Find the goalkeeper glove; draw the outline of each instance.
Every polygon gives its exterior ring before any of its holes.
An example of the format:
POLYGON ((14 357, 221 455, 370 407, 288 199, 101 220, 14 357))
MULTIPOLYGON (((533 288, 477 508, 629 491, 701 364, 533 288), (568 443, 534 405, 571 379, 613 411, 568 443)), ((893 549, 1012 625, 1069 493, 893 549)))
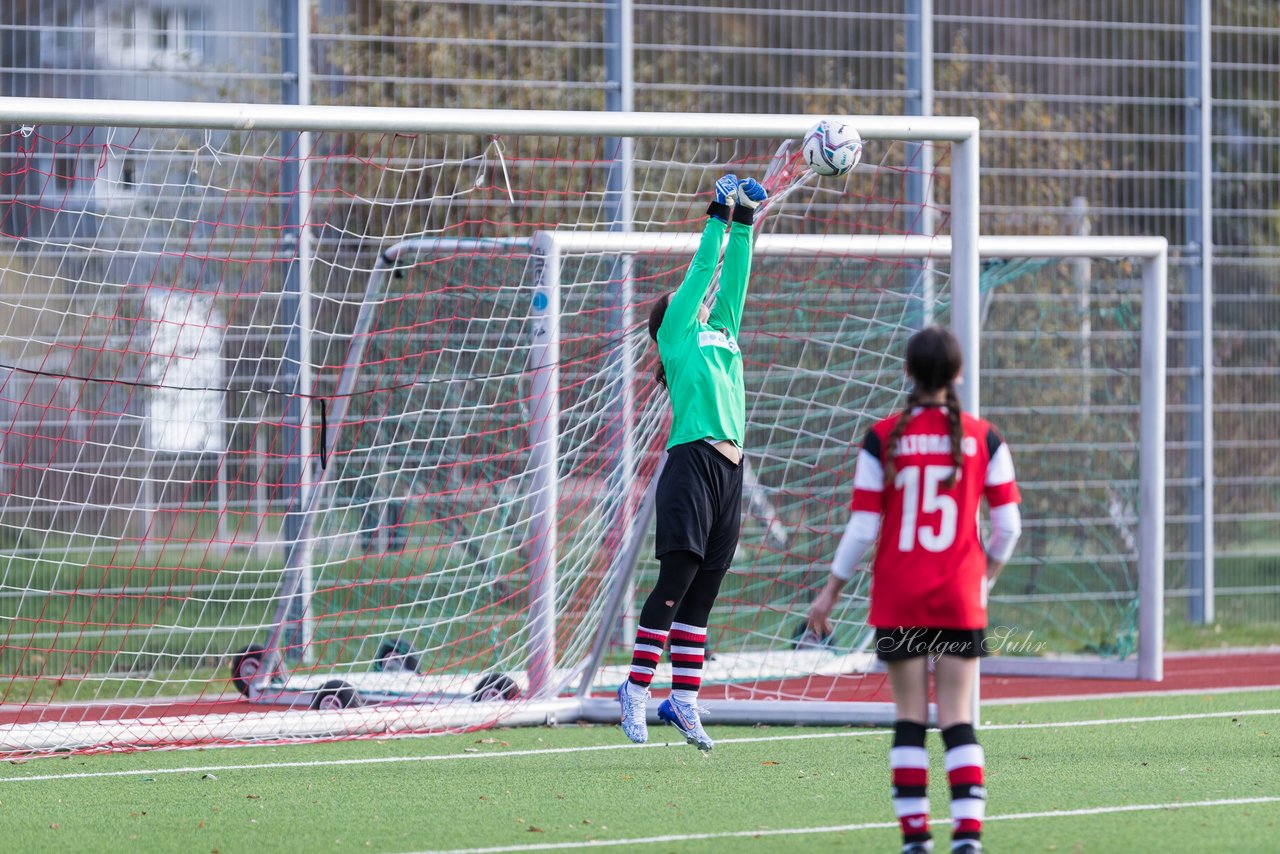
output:
POLYGON ((726 174, 716 181, 714 189, 715 196, 707 211, 708 215, 713 216, 727 223, 730 218, 731 210, 734 203, 738 187, 738 178, 732 174, 726 174))
POLYGON ((753 223, 755 213, 760 204, 767 198, 767 192, 763 186, 754 179, 749 178, 737 183, 737 205, 733 212, 733 221, 749 225, 753 223))

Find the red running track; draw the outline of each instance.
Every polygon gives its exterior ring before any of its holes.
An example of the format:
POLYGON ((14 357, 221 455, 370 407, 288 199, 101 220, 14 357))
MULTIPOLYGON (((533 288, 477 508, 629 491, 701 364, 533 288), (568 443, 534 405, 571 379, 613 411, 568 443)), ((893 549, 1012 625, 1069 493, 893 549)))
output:
POLYGON ((1217 689, 1280 687, 1280 650, 1269 648, 1228 650, 1191 654, 1165 654, 1163 681, 1040 678, 1036 677, 982 677, 981 692, 983 699, 1008 699, 1049 698, 1062 696, 1195 691, 1217 689))
MULTIPOLYGON (((1178 653, 1165 655, 1163 681, 1007 676, 984 675, 981 679, 981 696, 983 700, 1041 699, 1063 697, 1273 687, 1280 690, 1280 649, 1272 648, 1224 650, 1205 653, 1178 653)), ((880 702, 892 701, 887 677, 882 672, 862 676, 806 680, 808 695, 825 695, 829 700, 880 702)), ((791 691, 785 683, 756 684, 751 690, 743 686, 728 686, 702 691, 705 699, 739 698, 797 697, 803 685, 793 682, 791 691)))
POLYGON ((195 699, 191 700, 123 703, 91 703, 59 705, 28 705, 6 704, 0 707, 0 729, 7 725, 41 723, 85 723, 126 719, 133 720, 213 714, 228 715, 272 711, 271 707, 255 705, 242 700, 195 699))

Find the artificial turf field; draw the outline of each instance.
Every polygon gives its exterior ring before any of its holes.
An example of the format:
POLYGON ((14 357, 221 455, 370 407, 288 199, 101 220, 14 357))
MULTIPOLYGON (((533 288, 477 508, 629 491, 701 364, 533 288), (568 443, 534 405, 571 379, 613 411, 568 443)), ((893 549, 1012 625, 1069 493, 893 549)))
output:
MULTIPOLYGON (((898 851, 898 836, 889 801, 887 758, 890 734, 881 729, 707 727, 718 746, 708 757, 674 738, 673 728, 652 728, 650 745, 630 746, 616 726, 570 726, 555 728, 508 729, 437 737, 265 747, 181 750, 33 759, 0 765, 1 851, 97 852, 546 851, 616 847, 647 852, 898 851)), ((986 750, 989 799, 985 841, 991 852, 1280 852, 1280 690, 994 705, 984 706, 980 738, 986 750)), ((931 790, 937 851, 947 850, 946 804, 940 737, 930 733, 931 790)))

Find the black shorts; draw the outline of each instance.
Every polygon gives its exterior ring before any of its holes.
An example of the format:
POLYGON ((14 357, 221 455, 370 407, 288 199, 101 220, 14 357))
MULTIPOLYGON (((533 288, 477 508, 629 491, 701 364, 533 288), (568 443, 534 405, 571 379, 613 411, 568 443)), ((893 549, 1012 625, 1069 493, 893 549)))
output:
POLYGON ((985 630, 906 628, 885 629, 877 628, 874 637, 876 657, 885 662, 901 661, 924 656, 937 657, 943 655, 950 655, 962 658, 979 658, 988 656, 985 641, 985 630))
POLYGON ((660 558, 667 553, 680 550, 692 552, 700 558, 704 569, 718 570, 729 568, 735 553, 740 533, 743 466, 732 462, 704 440, 676 445, 669 449, 665 465, 657 486, 655 498, 656 531, 655 536, 655 557, 660 558))

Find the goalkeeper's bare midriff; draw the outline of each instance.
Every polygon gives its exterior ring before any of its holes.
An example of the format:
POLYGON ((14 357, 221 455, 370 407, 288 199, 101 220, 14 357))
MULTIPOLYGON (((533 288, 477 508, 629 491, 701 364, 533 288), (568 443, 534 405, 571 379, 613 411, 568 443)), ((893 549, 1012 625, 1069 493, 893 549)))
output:
POLYGON ((711 444, 718 452, 736 465, 740 462, 742 454, 741 449, 731 440, 719 440, 711 444))

